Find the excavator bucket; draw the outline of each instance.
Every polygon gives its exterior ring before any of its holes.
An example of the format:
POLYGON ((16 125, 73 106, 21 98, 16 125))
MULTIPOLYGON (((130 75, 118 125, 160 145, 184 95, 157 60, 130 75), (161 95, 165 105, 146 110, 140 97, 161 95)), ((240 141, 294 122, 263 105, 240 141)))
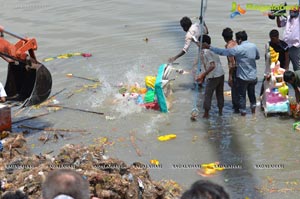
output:
POLYGON ((8 63, 8 70, 5 88, 7 95, 7 101, 18 101, 23 103, 22 107, 34 105, 41 103, 46 100, 49 96, 51 92, 52 84, 52 78, 50 73, 46 67, 42 64, 37 64, 36 68, 26 68, 26 63, 20 63, 17 65, 13 63, 8 63))

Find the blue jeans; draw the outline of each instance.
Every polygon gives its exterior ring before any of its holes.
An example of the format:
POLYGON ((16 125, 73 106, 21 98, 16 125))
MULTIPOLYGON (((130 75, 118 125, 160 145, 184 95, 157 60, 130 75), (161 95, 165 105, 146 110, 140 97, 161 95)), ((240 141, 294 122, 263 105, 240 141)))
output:
POLYGON ((248 93, 248 97, 250 102, 250 108, 252 109, 256 107, 256 101, 255 90, 255 86, 257 83, 257 79, 248 81, 237 78, 237 86, 239 98, 240 112, 242 113, 246 113, 246 93, 248 93))

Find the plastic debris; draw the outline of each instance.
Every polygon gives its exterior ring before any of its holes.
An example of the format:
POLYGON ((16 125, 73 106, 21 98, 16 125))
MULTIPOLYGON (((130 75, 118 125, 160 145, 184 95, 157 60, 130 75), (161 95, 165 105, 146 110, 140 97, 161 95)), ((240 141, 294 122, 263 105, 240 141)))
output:
POLYGON ((221 171, 225 169, 225 168, 219 165, 219 162, 212 162, 214 163, 201 164, 201 168, 197 173, 202 176, 204 177, 208 177, 215 174, 219 171, 221 171))
POLYGON ((159 165, 161 163, 157 160, 155 159, 151 159, 153 160, 150 160, 150 163, 153 165, 159 165))
POLYGON ((167 141, 173 139, 175 139, 177 137, 176 134, 166 134, 168 135, 159 136, 157 139, 160 141, 167 141))
POLYGON ((74 53, 68 53, 59 55, 55 57, 51 57, 43 59, 44 62, 47 62, 52 61, 56 59, 66 59, 70 58, 74 56, 90 57, 93 55, 89 53, 84 53, 76 52, 74 53))
POLYGON ((114 120, 117 119, 113 116, 105 116, 105 119, 108 120, 114 120))

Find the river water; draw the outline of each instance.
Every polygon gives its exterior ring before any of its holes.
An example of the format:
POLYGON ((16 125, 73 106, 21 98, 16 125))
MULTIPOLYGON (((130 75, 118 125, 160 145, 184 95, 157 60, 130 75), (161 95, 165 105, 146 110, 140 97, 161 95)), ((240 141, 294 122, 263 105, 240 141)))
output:
MULTIPOLYGON (((16 0, 6 1, 1 0, 1 25, 13 32, 37 39, 39 48, 36 53, 39 60, 65 53, 78 52, 92 53, 93 57, 87 58, 78 56, 67 59, 57 59, 50 62, 43 62, 52 74, 53 82, 52 94, 64 90, 55 98, 60 105, 103 112, 105 116, 63 109, 31 121, 14 124, 13 130, 22 131, 18 126, 23 125, 45 128, 85 129, 89 134, 65 133, 65 137, 57 142, 51 141, 44 144, 37 139, 45 132, 33 131, 27 136, 29 145, 34 153, 56 151, 66 143, 98 144, 97 138, 107 137, 110 143, 107 147, 107 155, 124 160, 128 164, 138 161, 148 164, 151 159, 158 159, 162 165, 162 169, 149 169, 151 175, 154 180, 173 179, 187 189, 197 179, 208 179, 221 185, 229 192, 232 198, 298 198, 299 193, 300 161, 300 133, 291 129, 295 120, 281 116, 265 117, 258 108, 255 119, 249 114, 245 117, 232 114, 230 97, 226 97, 223 117, 218 117, 214 99, 210 120, 199 119, 191 123, 190 116, 192 109, 199 105, 201 114, 203 113, 201 106, 203 91, 198 92, 193 89, 193 80, 191 75, 176 75, 172 84, 173 92, 173 106, 168 114, 144 109, 134 104, 133 100, 126 100, 119 94, 116 86, 121 83, 131 85, 136 82, 143 86, 145 75, 156 75, 158 67, 180 51, 184 43, 184 33, 178 23, 182 16, 189 16, 196 23, 200 12, 200 1, 158 0, 138 0, 134 1, 124 0, 95 0, 85 1, 81 0, 49 1, 29 0, 25 2, 16 0), (239 166, 239 169, 227 169, 207 178, 198 175, 196 168, 183 168, 184 165, 197 165, 218 161, 222 164, 239 166), (75 78, 66 78, 67 72, 79 76, 100 79, 101 85, 96 88, 80 89, 91 82, 75 78), (177 138, 167 142, 158 142, 157 135, 176 134, 177 138), (284 166, 280 169, 261 169, 262 164, 272 164, 284 166), (130 139, 130 135, 134 136, 141 156, 138 155, 130 139), (197 93, 201 97, 196 100, 197 93), (105 115, 114 119, 109 120, 105 115)), ((248 11, 243 15, 230 19, 231 1, 208 1, 205 18, 214 46, 223 47, 224 42, 221 36, 222 29, 228 26, 235 31, 246 30, 250 41, 255 43, 260 50, 261 58, 258 62, 258 79, 262 80, 264 68, 264 46, 268 39, 268 32, 275 27, 275 22, 265 17, 258 11, 248 11)), ((177 67, 186 70, 191 69, 193 60, 198 50, 193 45, 189 52, 177 61, 181 64, 177 67)), ((14 121, 46 112, 45 108, 39 109, 27 109, 13 117, 14 121)), ((250 2, 239 0, 242 7, 247 3, 268 4, 279 4, 281 1, 258 1, 250 2)), ((6 76, 6 63, 1 61, 0 79, 4 84, 6 76)), ((222 57, 222 62, 227 73, 226 59, 222 57)), ((255 88, 259 94, 261 82, 255 88)), ((12 42, 16 42, 14 38, 6 36, 12 42)), ((225 82, 225 91, 230 89, 225 82)))

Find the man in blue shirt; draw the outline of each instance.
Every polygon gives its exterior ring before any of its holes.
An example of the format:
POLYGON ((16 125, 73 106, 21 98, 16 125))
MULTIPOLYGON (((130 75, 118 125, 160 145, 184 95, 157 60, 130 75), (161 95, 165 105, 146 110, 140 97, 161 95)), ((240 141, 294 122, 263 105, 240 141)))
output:
POLYGON ((205 46, 215 53, 224 56, 235 56, 237 68, 237 74, 236 72, 237 82, 237 87, 239 98, 240 111, 242 116, 246 116, 246 92, 248 92, 248 96, 250 101, 250 107, 253 115, 255 113, 256 105, 255 86, 257 82, 257 71, 256 62, 260 57, 258 50, 255 44, 251 43, 247 41, 247 33, 244 31, 240 31, 235 34, 236 36, 236 40, 239 45, 233 48, 225 49, 211 47, 208 45, 203 45, 205 46))

